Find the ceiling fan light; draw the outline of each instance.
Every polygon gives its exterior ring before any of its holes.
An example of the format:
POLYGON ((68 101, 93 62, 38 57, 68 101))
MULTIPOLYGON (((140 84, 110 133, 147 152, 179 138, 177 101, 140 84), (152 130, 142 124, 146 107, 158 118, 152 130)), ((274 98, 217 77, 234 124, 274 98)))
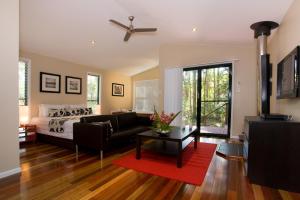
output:
POLYGON ((191 30, 194 32, 198 31, 197 30, 197 28, 195 27, 191 30))

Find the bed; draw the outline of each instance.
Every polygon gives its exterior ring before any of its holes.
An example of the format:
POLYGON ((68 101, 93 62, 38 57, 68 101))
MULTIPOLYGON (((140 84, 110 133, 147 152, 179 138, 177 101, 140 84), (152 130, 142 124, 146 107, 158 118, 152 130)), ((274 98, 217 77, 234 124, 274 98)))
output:
POLYGON ((37 125, 37 135, 38 141, 40 141, 53 144, 67 148, 74 149, 73 140, 73 123, 78 122, 82 116, 91 116, 95 114, 89 113, 84 113, 76 112, 81 109, 88 109, 85 105, 79 104, 81 105, 60 105, 40 104, 39 107, 39 116, 32 118, 31 123, 37 125), (50 120, 51 122, 60 120, 64 122, 61 125, 63 130, 61 131, 54 130, 50 130, 49 124, 50 120), (69 114, 69 116, 65 116, 65 113, 57 115, 53 114, 53 110, 64 111, 64 112, 69 111, 75 110, 74 114, 69 114))

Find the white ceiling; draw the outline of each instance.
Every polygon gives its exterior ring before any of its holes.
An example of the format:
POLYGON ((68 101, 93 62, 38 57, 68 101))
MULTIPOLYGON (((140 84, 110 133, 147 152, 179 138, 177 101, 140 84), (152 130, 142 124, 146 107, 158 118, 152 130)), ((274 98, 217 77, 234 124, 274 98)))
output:
POLYGON ((80 64, 107 69, 113 69, 131 75, 158 65, 159 46, 168 43, 200 43, 219 42, 248 43, 253 42, 253 32, 249 27, 252 23, 263 20, 269 20, 280 22, 293 0, 20 0, 20 48, 23 50, 58 58, 80 64), (108 19, 114 19, 128 25, 128 15, 135 15, 134 26, 139 27, 157 27, 158 31, 154 33, 135 33, 127 43, 123 42, 124 30, 110 23, 108 19), (96 45, 92 48, 90 40, 96 40, 96 45), (197 27, 197 32, 192 32, 192 27, 197 27))

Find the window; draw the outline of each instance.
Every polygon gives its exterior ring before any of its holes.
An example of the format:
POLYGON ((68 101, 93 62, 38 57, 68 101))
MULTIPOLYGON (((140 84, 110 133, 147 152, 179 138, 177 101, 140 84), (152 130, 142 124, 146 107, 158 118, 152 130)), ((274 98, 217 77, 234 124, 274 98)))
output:
POLYGON ((136 112, 145 113, 153 113, 153 111, 154 105, 158 110, 159 100, 159 80, 155 79, 156 80, 150 80, 136 81, 134 84, 134 109, 136 112))
POLYGON ((100 97, 99 93, 100 89, 100 76, 98 75, 94 75, 88 74, 87 79, 87 106, 92 108, 95 114, 96 110, 96 106, 99 105, 100 101, 100 97))
POLYGON ((23 61, 19 61, 19 105, 22 106, 27 106, 28 104, 28 66, 27 62, 23 61))

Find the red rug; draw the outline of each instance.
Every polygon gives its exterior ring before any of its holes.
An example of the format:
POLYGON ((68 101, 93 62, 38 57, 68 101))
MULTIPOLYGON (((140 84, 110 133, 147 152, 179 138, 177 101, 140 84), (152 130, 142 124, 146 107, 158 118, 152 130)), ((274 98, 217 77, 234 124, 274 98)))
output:
POLYGON ((197 185, 201 185, 205 177, 206 173, 211 161, 215 151, 217 144, 198 143, 198 148, 195 150, 193 147, 193 143, 190 143, 185 149, 183 153, 183 164, 182 168, 176 168, 176 157, 166 156, 161 155, 144 150, 141 154, 141 159, 137 160, 135 157, 135 152, 124 156, 118 159, 113 161, 113 163, 122 167, 133 169, 138 171, 177 180, 187 183, 197 185))

